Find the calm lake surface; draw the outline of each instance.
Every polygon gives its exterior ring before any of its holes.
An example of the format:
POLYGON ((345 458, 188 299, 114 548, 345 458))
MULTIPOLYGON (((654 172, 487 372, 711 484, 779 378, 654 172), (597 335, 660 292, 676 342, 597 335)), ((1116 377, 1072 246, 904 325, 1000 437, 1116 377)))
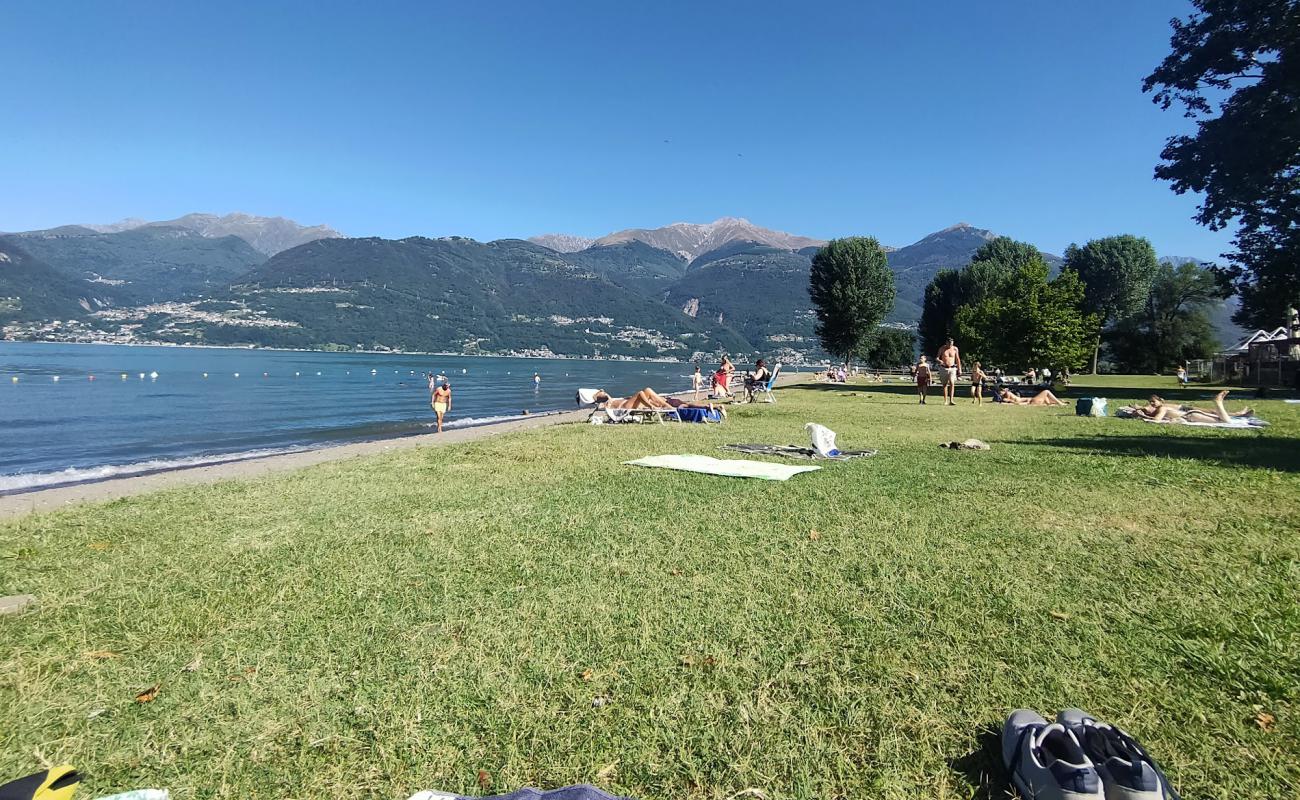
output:
POLYGON ((689 389, 691 365, 660 363, 371 354, 0 342, 0 494, 362 440, 431 432, 432 419, 425 373, 444 374, 451 380, 454 401, 448 427, 484 424, 518 417, 525 408, 535 413, 573 408, 577 387, 599 387, 618 396, 650 385, 660 392, 689 389), (543 378, 535 388, 534 371, 543 378))

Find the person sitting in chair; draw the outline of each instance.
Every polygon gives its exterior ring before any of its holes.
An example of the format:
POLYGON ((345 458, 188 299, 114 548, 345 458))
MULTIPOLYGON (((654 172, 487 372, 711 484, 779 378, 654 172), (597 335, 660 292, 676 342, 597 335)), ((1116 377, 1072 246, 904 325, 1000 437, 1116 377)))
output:
POLYGON ((744 386, 747 399, 752 401, 755 394, 765 388, 767 383, 771 379, 771 374, 767 367, 764 359, 758 359, 752 372, 747 373, 744 380, 744 386))

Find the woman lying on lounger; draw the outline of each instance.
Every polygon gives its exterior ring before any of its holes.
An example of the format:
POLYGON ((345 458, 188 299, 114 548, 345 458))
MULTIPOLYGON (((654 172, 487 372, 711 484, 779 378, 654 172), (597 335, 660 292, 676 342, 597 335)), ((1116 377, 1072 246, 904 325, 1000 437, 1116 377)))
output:
POLYGON ((623 410, 646 409, 661 409, 696 408, 719 412, 724 419, 727 415, 725 407, 721 404, 689 402, 673 397, 665 398, 647 386, 646 388, 626 398, 613 398, 603 390, 598 390, 593 399, 597 404, 607 409, 623 410))
POLYGON ((1133 415, 1158 422, 1182 420, 1187 422, 1210 423, 1230 423, 1234 417, 1248 417, 1253 415, 1253 409, 1246 407, 1234 414, 1229 414, 1223 402, 1229 390, 1223 390, 1213 398, 1216 410, 1210 411, 1187 405, 1173 405, 1166 403, 1158 395, 1153 395, 1146 406, 1138 407, 1127 407, 1133 415))
POLYGON ((1002 388, 998 394, 1001 402, 1024 406, 1049 406, 1066 405, 1066 403, 1055 396, 1051 391, 1046 389, 1041 391, 1030 399, 1023 398, 1006 388, 1002 388))

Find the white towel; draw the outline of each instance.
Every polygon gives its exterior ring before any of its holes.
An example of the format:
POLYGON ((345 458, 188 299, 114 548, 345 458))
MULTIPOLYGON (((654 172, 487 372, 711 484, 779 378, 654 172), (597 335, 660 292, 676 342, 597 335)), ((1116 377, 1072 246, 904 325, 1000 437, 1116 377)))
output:
POLYGON ((653 456, 622 462, 627 465, 669 469, 723 476, 784 481, 797 474, 820 470, 818 466, 797 466, 758 461, 729 459, 725 460, 706 456, 689 454, 653 456))
POLYGON ((577 396, 579 404, 584 405, 592 405, 596 403, 596 396, 600 390, 587 388, 579 388, 577 392, 577 396))

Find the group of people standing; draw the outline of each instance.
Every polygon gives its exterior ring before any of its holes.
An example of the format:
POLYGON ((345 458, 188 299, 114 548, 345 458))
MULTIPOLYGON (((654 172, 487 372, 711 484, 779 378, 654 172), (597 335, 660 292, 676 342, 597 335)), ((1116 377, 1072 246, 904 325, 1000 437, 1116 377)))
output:
MULTIPOLYGON (((730 385, 737 368, 725 353, 719 366, 712 374, 708 394, 718 399, 729 398, 733 396, 730 385)), ((755 363, 754 369, 744 375, 744 387, 747 392, 767 383, 771 377, 771 373, 766 364, 765 360, 760 358, 755 363)), ((699 401, 701 391, 705 389, 705 378, 700 366, 697 364, 691 377, 694 400, 699 401)))
MULTIPOLYGON (((960 350, 955 345, 953 339, 948 338, 936 355, 936 368, 932 369, 926 355, 922 355, 913 370, 917 387, 920 404, 926 404, 930 385, 937 368, 946 405, 955 405, 956 383, 962 371, 962 366, 960 350)), ((980 368, 980 363, 976 362, 972 377, 973 394, 977 402, 982 402, 982 390, 977 391, 973 387, 982 386, 984 374, 980 368), (975 379, 978 372, 978 383, 975 379)))
MULTIPOLYGON (((946 405, 955 405, 956 386, 963 369, 960 351, 952 338, 948 338, 936 355, 934 368, 923 353, 913 370, 920 404, 926 404, 930 385, 937 370, 946 405)), ((1047 385, 1032 398, 1023 398, 1005 386, 998 385, 996 400, 1017 405, 1065 405, 1050 390, 1052 374, 1049 368, 1042 368, 1041 373, 1041 382, 1047 385)), ((997 368, 995 376, 991 376, 984 371, 980 362, 975 361, 970 372, 972 402, 982 405, 984 384, 988 377, 995 377, 1000 385, 1003 378, 1002 370, 997 368)), ((1040 372, 1031 368, 1024 377, 1030 385, 1039 386, 1040 372)))

